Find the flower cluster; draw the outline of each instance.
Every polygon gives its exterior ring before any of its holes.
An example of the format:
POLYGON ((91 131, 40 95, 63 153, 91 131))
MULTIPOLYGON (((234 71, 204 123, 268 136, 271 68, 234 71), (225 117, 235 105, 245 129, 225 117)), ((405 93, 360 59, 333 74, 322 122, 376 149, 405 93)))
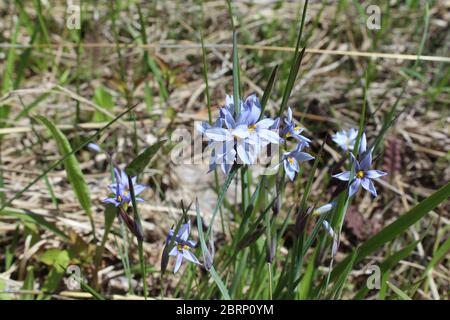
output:
POLYGON ((296 144, 292 151, 287 151, 283 153, 281 162, 283 163, 286 174, 291 181, 293 181, 295 177, 295 174, 300 172, 299 162, 312 160, 315 158, 309 154, 301 151, 304 148, 309 147, 309 143, 312 141, 300 134, 305 130, 294 122, 292 115, 293 114, 292 109, 288 106, 288 116, 284 120, 285 127, 280 131, 282 141, 283 139, 286 143, 288 138, 293 138, 296 144))
MULTIPOLYGON (((176 260, 174 268, 174 274, 178 271, 181 266, 183 259, 187 260, 198 265, 202 265, 199 261, 191 251, 196 246, 196 242, 188 239, 190 232, 191 228, 190 221, 186 222, 188 223, 182 224, 174 240, 174 246, 170 252, 169 251, 169 256, 175 256, 176 260)), ((174 234, 173 228, 169 230, 169 234, 166 240, 166 245, 170 245, 169 244, 174 234)))
POLYGON ((235 108, 232 96, 226 96, 225 106, 220 109, 220 114, 218 120, 211 126, 205 122, 197 129, 209 139, 208 146, 211 150, 210 171, 214 170, 219 163, 224 173, 228 174, 231 168, 234 163, 245 164, 254 164, 262 149, 270 143, 279 144, 280 140, 277 130, 279 121, 273 119, 261 117, 261 105, 259 100, 254 93, 245 99, 245 101, 240 101, 239 107, 235 108))
POLYGON ((280 118, 274 119, 263 117, 260 102, 255 94, 251 94, 243 101, 239 101, 239 107, 235 108, 233 96, 226 95, 225 104, 220 110, 219 117, 212 126, 204 122, 197 129, 208 138, 208 148, 211 149, 210 172, 219 165, 224 173, 228 174, 234 164, 254 164, 258 156, 265 147, 271 144, 279 145, 283 142, 285 146, 289 137, 295 140, 297 145, 290 151, 285 151, 277 168, 282 162, 287 175, 292 181, 300 170, 299 162, 315 159, 301 149, 308 147, 311 140, 302 135, 303 129, 294 122, 291 108, 288 108, 288 115, 280 125, 280 118))

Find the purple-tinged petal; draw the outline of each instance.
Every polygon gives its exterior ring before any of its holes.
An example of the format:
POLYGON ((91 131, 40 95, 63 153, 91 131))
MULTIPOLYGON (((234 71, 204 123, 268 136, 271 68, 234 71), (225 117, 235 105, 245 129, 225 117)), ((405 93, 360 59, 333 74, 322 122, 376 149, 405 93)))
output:
POLYGON ((275 121, 274 120, 269 118, 265 118, 256 123, 257 129, 267 129, 271 127, 273 125, 275 121))
POLYGON ((353 196, 358 190, 360 186, 361 182, 361 179, 356 179, 350 184, 349 191, 349 198, 353 196))
POLYGON ((109 203, 115 205, 116 207, 120 205, 120 201, 119 203, 115 198, 107 198, 102 201, 104 203, 109 203))
POLYGON ((233 135, 239 138, 244 139, 249 137, 250 136, 250 132, 247 125, 243 124, 244 125, 238 125, 232 132, 233 135))
POLYGON ((359 162, 355 157, 351 151, 350 154, 350 158, 352 163, 355 163, 355 172, 357 172, 361 170, 361 167, 359 162))
POLYGON ((174 268, 174 273, 177 273, 181 266, 183 258, 183 254, 178 253, 180 254, 177 255, 176 262, 174 268))
POLYGON ((287 159, 284 162, 284 167, 286 174, 291 181, 293 181, 295 177, 296 172, 295 171, 292 167, 287 159))
POLYGON ((257 107, 253 106, 250 110, 250 113, 247 119, 248 123, 251 124, 256 124, 261 114, 261 109, 257 107))
POLYGON ((361 136, 361 138, 359 148, 359 154, 364 154, 362 153, 366 152, 367 146, 367 141, 365 132, 363 132, 361 136))
POLYGON ((121 174, 119 170, 116 168, 114 168, 114 175, 116 180, 116 184, 121 184, 122 182, 121 178, 121 174))
POLYGON ((365 176, 368 178, 373 179, 381 177, 387 175, 387 173, 379 170, 369 170, 365 172, 365 176))
POLYGON ((368 171, 370 169, 372 162, 372 153, 370 152, 368 152, 363 158, 361 162, 360 163, 360 169, 364 171, 368 171))
POLYGON ((309 143, 313 142, 309 139, 299 134, 295 134, 295 133, 291 136, 294 138, 305 146, 309 146, 309 143))
POLYGON ((189 236, 191 227, 190 226, 190 221, 186 222, 188 223, 182 224, 182 225, 179 230, 178 235, 179 239, 184 242, 187 241, 189 236))
POLYGON ((135 196, 139 195, 146 187, 144 185, 136 184, 138 185, 134 185, 134 190, 135 196))
POLYGON ((221 128, 212 128, 205 131, 205 135, 210 139, 214 140, 215 141, 228 141, 233 139, 231 134, 228 130, 221 128))
POLYGON ((196 244, 197 243, 193 240, 189 240, 187 241, 186 242, 186 243, 189 247, 194 248, 195 248, 196 244))
POLYGON ((252 164, 252 158, 250 154, 250 149, 248 144, 242 142, 238 142, 237 145, 237 153, 239 157, 239 158, 243 164, 252 164))
POLYGON ((274 121, 274 122, 271 127, 268 128, 271 130, 278 130, 280 125, 280 119, 278 116, 274 121))
POLYGON ((124 170, 122 170, 120 171, 121 175, 121 181, 122 185, 126 188, 124 189, 129 189, 128 178, 128 177, 124 170))
POLYGON ((188 250, 183 250, 183 257, 187 260, 193 263, 200 265, 200 263, 196 257, 195 257, 193 253, 188 250))
POLYGON ((206 130, 211 128, 212 127, 208 124, 210 123, 204 122, 200 122, 202 123, 196 123, 196 128, 200 133, 204 134, 206 130))
POLYGON ((377 193, 374 185, 372 181, 368 178, 363 178, 361 182, 362 187, 371 193, 375 197, 377 197, 377 193))
POLYGON ((334 231, 328 221, 324 220, 323 219, 322 223, 325 229, 329 235, 330 237, 334 238, 335 233, 334 232, 334 231))
POLYGON ((290 124, 292 121, 293 113, 291 107, 288 107, 288 115, 287 120, 290 124))
POLYGON ((350 178, 350 171, 345 171, 347 172, 344 172, 331 176, 338 179, 342 181, 348 181, 350 178))
POLYGON ((224 108, 221 108, 220 110, 220 114, 224 121, 228 129, 233 129, 236 125, 233 116, 230 112, 230 111, 224 108))
POLYGON ((294 154, 294 158, 298 161, 309 161, 314 159, 314 157, 307 153, 303 152, 298 152, 294 154))
POLYGON ((117 195, 117 184, 110 184, 108 187, 113 194, 117 195))
POLYGON ((277 132, 265 129, 262 129, 258 131, 258 137, 268 141, 269 142, 274 144, 278 144, 280 140, 280 138, 277 132))
MULTIPOLYGON (((169 256, 177 256, 179 253, 177 246, 175 245, 171 250, 169 253, 169 256)), ((169 241, 170 243, 170 240, 169 241)))

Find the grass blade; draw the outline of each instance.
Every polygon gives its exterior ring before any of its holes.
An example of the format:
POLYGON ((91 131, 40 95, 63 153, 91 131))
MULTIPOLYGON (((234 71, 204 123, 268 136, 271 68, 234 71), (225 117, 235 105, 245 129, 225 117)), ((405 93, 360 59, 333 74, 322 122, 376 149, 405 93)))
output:
POLYGON ((126 174, 131 177, 136 176, 143 172, 145 168, 149 163, 151 160, 159 150, 162 145, 167 141, 167 139, 163 139, 152 145, 147 148, 130 163, 125 169, 126 174))
MULTIPOLYGON (((421 219, 428 213, 450 197, 450 181, 448 183, 436 191, 431 195, 422 201, 406 213, 401 216, 395 221, 370 238, 361 246, 356 251, 357 254, 354 260, 355 264, 360 261, 378 249, 383 245, 393 240, 397 236, 406 231, 409 227, 417 222, 421 219)), ((350 257, 348 257, 334 268, 331 274, 331 279, 336 279, 337 276, 340 275, 350 262, 350 257)))
POLYGON ((72 153, 70 156, 65 159, 64 164, 68 179, 75 193, 82 208, 84 209, 90 220, 93 234, 95 235, 95 227, 91 207, 91 202, 89 189, 86 181, 80 167, 78 160, 72 152, 72 148, 66 136, 49 120, 43 116, 37 115, 36 118, 50 131, 58 146, 59 151, 62 156, 72 153))

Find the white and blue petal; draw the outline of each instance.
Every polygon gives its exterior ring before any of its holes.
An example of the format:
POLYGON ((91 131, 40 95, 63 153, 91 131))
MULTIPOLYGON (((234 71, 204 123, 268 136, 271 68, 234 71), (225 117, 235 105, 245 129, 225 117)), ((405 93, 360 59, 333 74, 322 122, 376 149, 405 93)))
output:
POLYGON ((359 146, 359 154, 364 154, 362 153, 366 152, 367 146, 367 141, 365 132, 363 132, 361 136, 361 138, 359 146))
POLYGON ((139 195, 143 190, 145 190, 146 187, 144 185, 138 184, 136 185, 134 185, 134 190, 135 196, 139 195))
POLYGON ((177 273, 181 266, 183 258, 183 254, 182 253, 178 253, 175 264, 174 269, 174 273, 177 273))
POLYGON ((233 135, 241 139, 244 139, 249 137, 250 135, 250 131, 248 127, 248 125, 244 124, 240 124, 242 125, 238 125, 232 132, 233 135))
MULTIPOLYGON (((361 162, 360 163, 360 169, 364 171, 366 171, 370 169, 372 162, 372 152, 367 152, 364 156, 361 162)), ((359 170, 358 168, 357 170, 359 170)))
POLYGON ((365 177, 372 179, 378 178, 383 176, 387 175, 387 173, 379 170, 369 170, 365 172, 365 177))
POLYGON ((361 183, 362 187, 368 191, 375 197, 377 197, 377 193, 374 185, 372 181, 368 178, 363 178, 362 180, 361 178, 361 183))
POLYGON ((278 144, 280 142, 280 138, 277 132, 271 130, 265 129, 261 129, 259 130, 258 131, 258 137, 269 142, 274 144, 278 144))
POLYGON ((340 174, 333 175, 333 177, 338 179, 342 181, 349 181, 350 177, 350 171, 345 171, 347 172, 338 173, 340 174))
POLYGON ((114 198, 107 198, 103 200, 103 203, 109 203, 115 205, 116 207, 120 205, 121 203, 114 198))
POLYGON ((200 265, 201 263, 199 261, 195 256, 190 250, 183 250, 183 257, 187 260, 193 263, 200 265))
POLYGON ((326 230, 329 235, 329 236, 333 238, 335 234, 334 231, 328 221, 324 220, 323 219, 322 223, 325 230, 326 230))
POLYGON ((349 197, 352 197, 359 189, 361 183, 361 179, 356 178, 350 185, 349 188, 349 197))
POLYGON ((293 154, 293 157, 298 161, 309 161, 314 159, 314 157, 307 153, 303 152, 297 152, 293 154))
MULTIPOLYGON (((177 256, 179 253, 179 251, 176 245, 171 249, 170 253, 169 251, 169 256, 177 256)), ((170 240, 169 241, 170 243, 170 240)))
POLYGON ((296 172, 290 164, 288 160, 286 159, 284 162, 284 167, 286 174, 291 181, 293 181, 295 177, 296 172))
POLYGON ((228 130, 221 128, 212 128, 205 131, 205 135, 210 139, 214 141, 229 141, 233 139, 232 135, 229 130, 228 130))
POLYGON ((274 124, 275 120, 269 118, 265 118, 256 123, 257 129, 268 129, 274 124))
POLYGON ((239 141, 237 144, 237 155, 238 155, 241 162, 241 163, 246 164, 252 164, 253 162, 254 157, 252 148, 250 148, 250 144, 247 143, 243 141, 239 141))

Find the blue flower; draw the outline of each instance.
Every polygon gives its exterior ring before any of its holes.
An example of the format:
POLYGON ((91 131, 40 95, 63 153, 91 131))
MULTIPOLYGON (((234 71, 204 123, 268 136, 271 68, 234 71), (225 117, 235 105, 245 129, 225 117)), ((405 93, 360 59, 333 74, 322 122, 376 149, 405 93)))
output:
POLYGON ((288 114, 287 118, 284 119, 285 126, 281 132, 281 136, 287 138, 291 137, 295 138, 298 142, 302 144, 303 146, 308 147, 311 142, 311 140, 307 138, 300 134, 304 131, 304 129, 294 123, 293 119, 293 115, 292 110, 289 106, 288 108, 288 114))
MULTIPOLYGON (((114 195, 114 197, 107 198, 102 201, 105 203, 110 203, 115 205, 116 207, 121 206, 126 210, 130 204, 132 199, 131 198, 130 190, 128 181, 128 177, 125 171, 114 168, 114 171, 116 182, 115 184, 111 184, 108 186, 110 190, 114 195)), ((133 177, 132 180, 135 196, 139 195, 146 187, 142 185, 136 183, 137 177, 133 177)), ((144 201, 141 197, 136 197, 136 201, 143 202, 144 201)))
POLYGON ((299 163, 301 161, 307 161, 312 160, 315 158, 307 153, 301 151, 303 147, 303 144, 299 143, 295 149, 294 151, 284 153, 282 159, 282 163, 283 161, 285 171, 290 180, 293 181, 297 172, 298 174, 300 170, 299 163))
POLYGON ((332 136, 332 140, 337 144, 345 151, 349 150, 352 151, 358 134, 358 130, 354 128, 352 128, 348 130, 344 130, 337 132, 336 133, 336 134, 332 136))
MULTIPOLYGON (((202 265, 191 251, 191 249, 195 248, 196 244, 194 240, 188 240, 191 228, 190 221, 187 223, 182 225, 179 230, 174 241, 175 245, 169 253, 169 256, 175 256, 176 260, 174 268, 174 274, 178 271, 182 264, 183 258, 189 261, 198 265, 202 265)), ((166 240, 166 246, 170 243, 172 236, 173 238, 174 233, 173 229, 169 229, 169 234, 166 240)))
MULTIPOLYGON (((374 179, 387 175, 387 173, 379 170, 370 170, 372 163, 372 149, 365 153, 366 145, 366 141, 361 141, 362 149, 361 147, 359 151, 364 150, 363 155, 361 162, 360 162, 350 153, 351 158, 355 165, 355 178, 351 183, 349 187, 349 198, 353 195, 358 191, 360 186, 361 186, 368 191, 375 197, 378 196, 374 185, 372 179, 374 179)), ((349 181, 350 177, 350 171, 346 171, 339 174, 332 176, 342 181, 349 181)))

